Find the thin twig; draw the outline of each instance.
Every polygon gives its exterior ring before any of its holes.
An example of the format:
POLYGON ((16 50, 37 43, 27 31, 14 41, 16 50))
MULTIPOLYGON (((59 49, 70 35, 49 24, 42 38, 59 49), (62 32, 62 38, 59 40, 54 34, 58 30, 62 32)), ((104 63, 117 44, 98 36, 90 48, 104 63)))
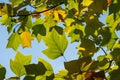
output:
MULTIPOLYGON (((16 17, 21 16, 25 16, 37 14, 43 13, 53 9, 60 5, 64 3, 65 2, 60 2, 59 4, 51 7, 49 9, 38 12, 36 12, 25 14, 20 14, 10 15, 10 17, 16 17)), ((0 15, 0 17, 1 17, 1 16, 0 15)))

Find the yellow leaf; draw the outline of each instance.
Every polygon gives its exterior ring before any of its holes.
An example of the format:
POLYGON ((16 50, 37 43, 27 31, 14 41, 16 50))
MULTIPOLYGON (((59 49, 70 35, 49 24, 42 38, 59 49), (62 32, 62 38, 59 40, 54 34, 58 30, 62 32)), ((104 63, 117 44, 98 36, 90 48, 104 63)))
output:
POLYGON ((63 21, 64 21, 64 20, 66 16, 66 12, 63 10, 59 8, 55 9, 57 10, 54 10, 53 14, 54 16, 54 20, 59 21, 57 22, 63 21))
MULTIPOLYGON (((45 11, 44 14, 46 16, 48 16, 52 14, 52 10, 48 10, 49 11, 45 11)), ((44 9, 46 10, 48 9, 44 9)))
POLYGON ((88 7, 89 6, 93 3, 93 0, 83 0, 81 4, 84 6, 88 7))
POLYGON ((77 49, 83 51, 85 51, 85 48, 83 47, 77 46, 77 49))
POLYGON ((30 32, 26 31, 24 32, 22 32, 20 36, 22 40, 22 46, 23 48, 27 47, 31 47, 31 40, 35 39, 31 36, 30 32))

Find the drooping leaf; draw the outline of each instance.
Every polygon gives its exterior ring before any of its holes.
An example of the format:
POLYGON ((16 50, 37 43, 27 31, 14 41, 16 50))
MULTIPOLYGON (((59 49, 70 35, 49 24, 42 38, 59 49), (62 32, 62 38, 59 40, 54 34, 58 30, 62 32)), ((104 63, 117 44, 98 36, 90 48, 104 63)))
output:
POLYGON ((22 53, 18 52, 17 53, 14 60, 11 59, 10 62, 10 67, 13 72, 18 76, 21 76, 25 74, 25 70, 24 65, 26 65, 30 63, 31 61, 32 56, 24 56, 22 53))
POLYGON ((4 80, 6 74, 6 70, 5 67, 3 67, 0 63, 0 80, 4 80))
POLYGON ((22 42, 21 38, 18 33, 12 33, 8 40, 7 48, 14 48, 12 49, 17 50, 19 46, 22 42))
POLYGON ((24 32, 22 32, 20 36, 22 40, 22 46, 23 48, 27 47, 31 47, 31 41, 34 39, 30 33, 31 32, 26 31, 24 32))
POLYGON ((44 39, 45 44, 49 47, 47 49, 43 50, 43 52, 45 55, 51 59, 55 59, 63 55, 68 43, 68 42, 65 35, 66 34, 60 35, 56 32, 57 31, 53 29, 52 32, 49 33, 48 36, 47 35, 44 39))
POLYGON ((44 65, 43 63, 39 62, 37 63, 39 64, 34 64, 24 65, 27 75, 35 75, 36 76, 45 74, 46 70, 47 70, 44 65))

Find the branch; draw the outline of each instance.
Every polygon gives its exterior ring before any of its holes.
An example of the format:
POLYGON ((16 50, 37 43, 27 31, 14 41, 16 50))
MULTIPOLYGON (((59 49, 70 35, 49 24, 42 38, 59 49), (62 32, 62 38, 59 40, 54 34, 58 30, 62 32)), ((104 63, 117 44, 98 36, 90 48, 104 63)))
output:
MULTIPOLYGON (((21 14, 9 15, 10 17, 14 17, 23 16, 27 16, 37 14, 43 13, 53 9, 59 6, 65 2, 60 2, 59 4, 51 7, 49 9, 38 12, 36 12, 25 14, 21 14)), ((0 17, 2 17, 1 15, 0 17)))

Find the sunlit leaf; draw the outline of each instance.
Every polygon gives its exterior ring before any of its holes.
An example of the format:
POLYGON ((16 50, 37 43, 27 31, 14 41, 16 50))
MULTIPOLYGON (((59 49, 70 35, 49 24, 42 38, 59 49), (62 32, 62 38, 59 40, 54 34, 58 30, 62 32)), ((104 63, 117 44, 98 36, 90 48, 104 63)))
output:
POLYGON ((90 6, 93 2, 93 0, 83 0, 81 4, 84 6, 88 6, 86 7, 90 6))
POLYGON ((14 48, 12 49, 17 50, 19 46, 22 42, 21 38, 18 33, 12 33, 8 40, 7 48, 14 48))
POLYGON ((22 0, 11 0, 9 1, 13 3, 11 4, 18 5, 24 1, 22 0))
POLYGON ((27 47, 31 47, 31 41, 34 39, 30 33, 31 32, 26 31, 24 32, 22 32, 20 36, 22 40, 22 46, 23 48, 27 47))
POLYGON ((53 29, 52 32, 49 33, 48 36, 47 35, 44 39, 45 44, 49 47, 47 49, 43 50, 43 53, 48 57, 51 59, 55 59, 63 55, 65 50, 67 47, 68 42, 65 35, 66 34, 60 35, 56 32, 57 31, 53 29))
POLYGON ((58 7, 55 11, 54 9, 53 15, 54 13, 54 20, 59 21, 57 22, 63 21, 64 21, 64 20, 66 16, 66 15, 65 11, 59 8, 58 7))
POLYGON ((24 56, 22 53, 18 52, 17 53, 14 60, 11 59, 10 62, 10 67, 11 69, 14 73, 15 74, 20 77, 21 76, 25 74, 26 73, 25 70, 24 65, 26 65, 30 63, 31 61, 32 56, 28 55, 30 56, 24 56))

